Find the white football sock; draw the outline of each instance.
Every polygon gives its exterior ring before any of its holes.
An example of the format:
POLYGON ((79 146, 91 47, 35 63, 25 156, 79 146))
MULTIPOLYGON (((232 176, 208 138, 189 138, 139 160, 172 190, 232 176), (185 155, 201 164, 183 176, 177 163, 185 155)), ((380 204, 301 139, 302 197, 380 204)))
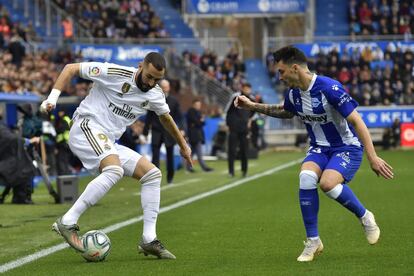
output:
POLYGON ((143 239, 144 243, 148 243, 152 241, 156 238, 156 223, 159 210, 160 202, 160 187, 162 176, 161 171, 157 168, 153 168, 144 175, 140 180, 142 185, 141 192, 141 201, 143 212, 143 239))
POLYGON ((123 176, 124 171, 122 167, 114 165, 108 166, 103 169, 101 174, 91 181, 87 186, 84 191, 81 195, 69 210, 62 218, 62 224, 69 225, 76 224, 79 218, 87 209, 95 204, 109 191, 111 187, 119 181, 123 176))

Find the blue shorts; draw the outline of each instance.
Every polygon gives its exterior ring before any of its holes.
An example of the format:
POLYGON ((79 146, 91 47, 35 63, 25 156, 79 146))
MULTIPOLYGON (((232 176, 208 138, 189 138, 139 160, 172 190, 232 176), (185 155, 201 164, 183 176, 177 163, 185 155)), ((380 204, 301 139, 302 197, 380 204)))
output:
POLYGON ((363 147, 350 146, 338 147, 311 146, 308 151, 303 163, 310 161, 315 162, 320 168, 323 171, 327 169, 331 169, 339 172, 343 177, 345 179, 345 183, 351 181, 354 176, 359 168, 361 164, 363 156, 363 147))

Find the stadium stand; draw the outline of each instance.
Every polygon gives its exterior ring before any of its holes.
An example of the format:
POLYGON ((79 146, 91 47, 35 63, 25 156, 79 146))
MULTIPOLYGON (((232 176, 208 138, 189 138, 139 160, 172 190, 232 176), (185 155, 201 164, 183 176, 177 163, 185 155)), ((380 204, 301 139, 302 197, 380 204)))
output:
MULTIPOLYGON (((77 56, 70 51, 58 50, 50 50, 33 53, 26 53, 21 59, 21 65, 19 66, 13 63, 13 55, 5 51, 1 51, 0 66, 0 91, 7 93, 16 93, 18 94, 30 92, 40 96, 45 95, 49 93, 58 74, 65 64, 77 61, 77 56)), ((68 88, 68 91, 65 91, 65 95, 70 95, 85 96, 87 91, 87 83, 81 82, 75 86, 68 88)))
MULTIPOLYGON (((360 52, 356 50, 349 54, 345 51, 341 56, 334 50, 326 54, 320 52, 315 59, 309 59, 309 67, 314 71, 321 75, 325 75, 336 79, 340 81, 351 95, 363 106, 375 106, 382 105, 386 106, 395 105, 410 105, 414 103, 414 73, 413 68, 414 54, 408 47, 404 52, 400 47, 394 50, 389 48, 383 53, 379 48, 371 49, 367 47, 360 52)), ((269 74, 274 84, 278 90, 283 88, 278 80, 273 63, 269 62, 268 67, 269 74)))
POLYGON ((316 25, 315 36, 332 36, 349 35, 349 28, 348 19, 346 13, 340 12, 347 9, 347 1, 323 0, 316 1, 316 13, 324 16, 316 16, 316 25))
POLYGON ((164 38, 169 36, 164 27, 164 25, 146 0, 122 1, 117 0, 111 1, 83 1, 79 2, 60 0, 55 0, 56 4, 74 17, 82 26, 90 31, 95 38, 110 38, 114 39, 125 38, 164 38))
POLYGON ((349 13, 350 31, 351 35, 403 35, 410 37, 414 30, 414 9, 410 0, 402 0, 398 1, 394 0, 379 0, 371 1, 351 0, 349 4, 349 13))
POLYGON ((246 68, 245 63, 241 60, 240 55, 235 49, 230 49, 229 53, 225 57, 221 58, 217 56, 215 52, 207 49, 200 55, 195 52, 184 51, 182 55, 185 61, 190 62, 200 67, 201 70, 210 78, 215 79, 224 85, 228 87, 234 91, 238 91, 240 88, 242 83, 246 82, 246 68))

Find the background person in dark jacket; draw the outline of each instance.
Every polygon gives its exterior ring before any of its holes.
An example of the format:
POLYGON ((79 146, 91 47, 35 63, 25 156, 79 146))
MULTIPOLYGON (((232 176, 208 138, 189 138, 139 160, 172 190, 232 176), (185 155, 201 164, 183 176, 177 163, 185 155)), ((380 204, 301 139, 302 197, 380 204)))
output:
MULTIPOLYGON (((20 136, 12 132, 2 121, 2 109, 0 106, 0 183, 6 186, 6 190, 13 188, 13 196, 12 203, 21 204, 28 204, 33 203, 31 199, 32 187, 32 182, 35 172, 32 161, 25 149, 30 144, 39 143, 40 139, 39 137, 34 137, 30 139, 20 137, 20 136)), ((0 199, 0 203, 3 203, 4 197, 8 194, 4 192, 0 199)))
MULTIPOLYGON (((204 134, 203 127, 205 123, 204 121, 204 117, 201 112, 201 108, 202 104, 200 100, 197 99, 193 101, 192 106, 187 112, 187 117, 186 115, 187 123, 187 133, 188 138, 191 148, 192 152, 192 156, 196 153, 199 164, 204 172, 212 171, 212 169, 208 167, 205 163, 203 159, 202 152, 202 145, 204 142, 204 134)), ((192 168, 187 167, 188 172, 195 172, 192 168)))
POLYGON ((241 164, 241 169, 243 176, 246 176, 248 168, 248 157, 247 159, 248 145, 249 123, 253 114, 251 111, 237 108, 232 104, 234 100, 237 96, 244 95, 247 97, 251 98, 251 86, 248 82, 242 85, 241 92, 235 93, 231 99, 227 109, 226 118, 226 122, 229 128, 228 149, 228 169, 230 177, 234 177, 234 162, 236 158, 237 149, 239 149, 241 164))
POLYGON ((70 164, 70 160, 72 155, 68 144, 69 138, 69 133, 71 124, 71 120, 64 110, 59 110, 58 115, 55 120, 55 127, 57 135, 56 138, 56 148, 57 152, 56 157, 56 166, 58 175, 66 175, 71 174, 70 164))
MULTIPOLYGON (((162 144, 164 143, 166 149, 167 157, 166 155, 167 171, 167 183, 171 184, 172 183, 175 171, 174 166, 174 145, 176 144, 174 139, 164 128, 161 124, 159 120, 157 115, 153 112, 149 111, 146 116, 145 125, 143 133, 144 137, 148 135, 150 128, 152 135, 151 141, 152 155, 152 163, 159 168, 160 164, 160 149, 162 144)), ((170 83, 166 80, 161 80, 160 85, 166 96, 166 101, 170 109, 170 114, 176 123, 179 129, 183 130, 182 119, 182 114, 180 110, 180 105, 176 98, 170 95, 170 83)))

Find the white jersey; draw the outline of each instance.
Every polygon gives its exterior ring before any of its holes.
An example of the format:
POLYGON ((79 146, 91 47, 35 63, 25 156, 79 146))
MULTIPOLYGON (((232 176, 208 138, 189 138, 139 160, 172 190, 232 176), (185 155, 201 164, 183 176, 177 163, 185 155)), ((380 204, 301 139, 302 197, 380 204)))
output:
POLYGON ((80 104, 74 114, 74 118, 77 116, 90 116, 106 130, 108 134, 112 136, 110 139, 119 139, 125 130, 127 126, 135 122, 139 116, 144 115, 149 110, 154 111, 158 116, 170 112, 169 108, 166 102, 165 96, 161 88, 157 85, 147 92, 142 92, 135 83, 135 78, 138 68, 122 66, 110 63, 88 62, 80 63, 80 77, 90 80, 94 82, 89 94, 80 104))

